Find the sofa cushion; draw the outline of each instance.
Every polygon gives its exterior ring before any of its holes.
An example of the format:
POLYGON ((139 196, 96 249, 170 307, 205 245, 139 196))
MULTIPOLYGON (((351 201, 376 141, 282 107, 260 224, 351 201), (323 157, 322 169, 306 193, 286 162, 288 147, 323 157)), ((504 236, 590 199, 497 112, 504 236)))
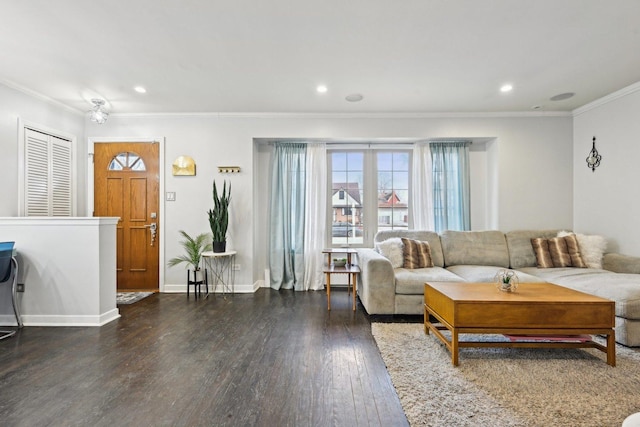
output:
POLYGON ((539 238, 531 238, 531 244, 533 248, 536 260, 536 266, 539 268, 553 268, 554 266, 549 247, 549 239, 539 238))
MULTIPOLYGON (((495 282, 495 277, 498 272, 504 270, 504 268, 495 266, 458 265, 447 267, 449 271, 469 282, 482 282, 491 283, 495 282)), ((516 271, 519 283, 532 283, 543 282, 546 281, 538 277, 520 271, 516 271)))
POLYGON ((399 238, 390 238, 380 242, 375 242, 375 250, 382 255, 390 261, 394 269, 402 267, 404 262, 403 245, 403 241, 399 238))
POLYGON ((576 237, 572 233, 561 237, 556 237, 548 239, 540 238, 531 239, 531 243, 536 257, 537 267, 542 268, 548 268, 557 267, 555 268, 569 267, 586 268, 586 264, 583 262, 576 237))
POLYGON ((430 267, 432 268, 410 269, 399 268, 395 270, 396 294, 423 295, 425 282, 433 281, 434 282, 464 282, 465 280, 459 276, 441 267, 430 267))
POLYGON ((509 254, 504 234, 499 231, 453 231, 450 230, 442 232, 441 240, 445 263, 446 266, 457 265, 485 265, 505 267, 509 267, 509 254))
POLYGON ((583 258, 588 267, 598 269, 602 268, 602 259, 607 246, 607 241, 605 237, 597 235, 592 235, 576 234, 583 258))
POLYGON ((515 269, 525 267, 536 267, 536 257, 531 242, 531 238, 549 238, 556 237, 559 230, 520 230, 507 232, 505 236, 507 243, 509 254, 509 258, 510 268, 515 269))
POLYGON ((576 290, 615 301, 615 315, 631 319, 640 319, 640 277, 635 274, 621 274, 599 269, 569 268, 561 268, 541 269, 530 267, 519 270, 542 278, 546 281, 576 290))
POLYGON ((403 249, 403 256, 404 260, 403 267, 407 269, 428 268, 434 266, 431 256, 430 247, 428 243, 406 238, 401 238, 403 249))
POLYGON ((382 230, 377 233, 374 238, 374 242, 379 242, 394 237, 403 237, 420 241, 428 242, 430 247, 433 264, 437 267, 444 267, 444 258, 440 241, 440 237, 436 232, 423 230, 408 230, 397 229, 393 230, 382 230))
POLYGON ((604 269, 614 272, 621 273, 640 274, 640 257, 626 255, 615 253, 608 253, 603 256, 602 261, 604 269))
POLYGON ((563 237, 561 236, 575 235, 580 250, 581 256, 587 268, 591 268, 602 269, 603 255, 607 245, 607 241, 605 237, 597 235, 587 235, 578 233, 576 234, 565 231, 560 231, 557 236, 563 237))
POLYGON ((548 243, 549 251, 554 267, 572 267, 572 262, 571 257, 568 250, 566 240, 562 237, 556 237, 554 238, 547 239, 548 243))
POLYGON ((556 237, 559 239, 563 239, 565 245, 571 262, 571 266, 579 268, 585 268, 587 267, 583 260, 577 238, 575 234, 571 233, 571 234, 561 237, 556 237))

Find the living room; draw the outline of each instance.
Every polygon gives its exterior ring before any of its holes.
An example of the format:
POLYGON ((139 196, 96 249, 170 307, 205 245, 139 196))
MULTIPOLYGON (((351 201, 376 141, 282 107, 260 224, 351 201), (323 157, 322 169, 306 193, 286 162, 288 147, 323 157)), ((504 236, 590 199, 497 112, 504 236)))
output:
MULTIPOLYGON (((78 135, 107 138, 163 136, 165 148, 164 159, 167 169, 175 158, 186 153, 198 161, 198 175, 189 178, 165 176, 165 190, 177 193, 177 202, 165 202, 165 223, 161 235, 167 258, 179 252, 178 231, 191 224, 190 233, 205 232, 208 227, 206 212, 211 206, 211 184, 213 179, 231 179, 234 187, 233 217, 230 223, 229 242, 238 252, 238 263, 244 267, 237 274, 237 283, 242 286, 251 286, 263 277, 264 268, 268 268, 264 251, 267 246, 265 221, 268 178, 268 154, 254 138, 295 138, 305 134, 306 138, 328 140, 362 138, 368 140, 396 138, 427 139, 433 137, 490 137, 498 150, 491 164, 486 173, 497 170, 499 181, 494 183, 495 203, 476 215, 485 222, 472 225, 474 229, 568 228, 582 232, 603 234, 610 239, 610 250, 631 255, 640 255, 640 231, 633 227, 637 201, 628 195, 634 194, 633 164, 638 148, 631 137, 638 126, 635 115, 640 103, 639 85, 635 84, 572 113, 548 114, 533 113, 480 117, 410 118, 271 118, 255 116, 235 117, 112 117, 103 125, 85 124, 83 118, 5 86, 1 87, 5 120, 2 128, 4 151, 2 178, 5 182, 15 181, 17 162, 16 122, 19 115, 52 127, 61 124, 78 135), (585 161, 595 134, 603 164, 592 173, 585 161), (217 165, 240 165, 243 172, 229 178, 217 174, 217 165)), ((2 204, 2 216, 9 217, 17 215, 18 188, 5 188, 6 199, 15 202, 2 204)), ((86 214, 86 176, 78 174, 78 216, 86 214)), ((183 283, 183 275, 179 270, 164 268, 164 286, 183 283)), ((86 170, 87 146, 78 140, 79 171, 86 170)))
MULTIPOLYGON (((211 181, 229 180, 234 186, 228 244, 237 254, 236 288, 250 294, 263 285, 268 263, 268 211, 271 141, 300 139, 338 144, 408 144, 442 138, 463 138, 475 141, 471 154, 473 180, 472 230, 565 229, 607 236, 610 251, 640 257, 639 201, 636 195, 640 97, 638 3, 630 0, 612 6, 604 1, 543 2, 516 7, 506 2, 463 2, 448 9, 433 2, 412 2, 404 9, 381 2, 343 6, 339 1, 320 5, 317 20, 309 18, 311 7, 277 2, 303 23, 295 29, 314 24, 313 36, 289 45, 282 34, 266 30, 292 23, 283 10, 252 4, 245 10, 225 6, 233 17, 225 27, 222 6, 206 10, 213 27, 191 35, 190 20, 173 21, 169 15, 185 17, 176 1, 157 5, 135 0, 130 10, 148 18, 134 18, 103 4, 97 9, 65 2, 55 6, 37 2, 31 6, 3 5, 0 51, 5 52, 0 74, 0 181, 13 184, 21 173, 19 125, 27 123, 75 137, 75 209, 78 217, 92 216, 91 152, 93 142, 135 139, 157 140, 160 144, 161 179, 159 293, 184 292, 185 270, 166 267, 166 261, 180 253, 179 229, 194 234, 208 231, 207 210, 211 208, 211 181), (100 125, 88 119, 89 99, 99 96, 108 100, 109 119, 100 125), (180 56, 180 31, 204 51, 211 49, 211 59, 180 56), (197 167, 195 176, 172 176, 171 165, 182 154, 194 158, 197 167), (22 54, 31 52, 44 56, 38 63, 51 69, 51 79, 29 78, 31 61, 22 54), (421 27, 449 30, 437 23, 447 17, 457 32, 468 27, 453 44, 421 27), (49 56, 36 46, 58 36, 53 43, 76 53, 69 58, 49 56), (239 77, 233 93, 225 92, 223 76, 213 72, 221 64, 238 63, 225 78, 239 77), (594 137, 603 161, 593 172, 585 163, 594 137), (279 42, 286 53, 298 52, 301 67, 291 74, 283 72, 293 62, 279 54, 279 42), (329 33, 332 47, 347 39, 345 50, 327 52, 318 40, 329 33), (460 63, 429 77, 430 63, 460 63), (269 41, 268 50, 244 50, 263 36, 269 41), (55 16, 66 30, 46 28, 46 15, 55 16), (219 174, 218 166, 240 166, 240 174, 219 174), (443 95, 437 88, 448 80, 461 84, 443 95), (143 20, 149 34, 130 32, 137 19, 143 20), (40 29, 31 33, 22 27, 31 15, 40 29), (391 65, 373 61, 377 44, 391 65), (233 29, 230 36, 220 41, 214 27, 233 29), (363 93, 365 99, 354 103, 343 99, 353 92, 363 93), (575 91, 573 98, 551 102, 550 97, 575 91), (131 48, 117 34, 121 30, 134 41, 131 48), (358 26, 362 33, 341 21, 341 13, 358 26), (133 93, 132 87, 145 84, 148 94, 133 93), (512 82, 512 92, 500 93, 501 84, 512 82), (325 95, 315 92, 321 82, 329 86, 325 95), (404 49, 403 45, 410 37, 422 40, 404 49), (87 40, 97 36, 101 40, 95 50, 87 40), (138 60, 144 65, 134 73, 127 73, 138 60), (200 87, 185 82, 198 75, 200 87), (390 41, 380 42, 378 26, 390 41), (413 79, 413 91, 400 81, 413 79), (212 105, 196 95, 205 91, 212 105), (434 57, 417 63, 413 56, 434 57), (269 57, 288 65, 275 67, 269 57), (189 106, 190 96, 203 104, 189 106), (173 193, 176 201, 166 201, 166 193, 173 193), (425 76, 417 80, 412 66, 425 76), (383 25, 386 16, 394 17, 391 24, 383 25), (500 39, 512 39, 507 45, 497 44, 500 39), (229 51, 213 47, 227 43, 229 51), (284 84, 265 90, 280 79, 284 84), (305 79, 294 79, 294 74, 306 74, 305 79), (263 74, 270 76, 268 82, 258 79, 263 74), (326 78, 343 74, 344 80, 326 78), (153 44, 154 35, 164 42, 153 44)), ((19 216, 20 190, 17 185, 3 185, 0 217, 13 218, 19 216)))

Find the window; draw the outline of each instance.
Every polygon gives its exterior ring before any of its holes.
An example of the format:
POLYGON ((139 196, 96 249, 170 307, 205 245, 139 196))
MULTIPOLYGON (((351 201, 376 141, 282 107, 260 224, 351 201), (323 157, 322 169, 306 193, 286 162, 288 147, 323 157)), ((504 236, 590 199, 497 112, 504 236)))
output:
POLYGON ((409 193, 409 168, 410 154, 407 152, 377 152, 377 171, 378 177, 377 181, 378 193, 378 218, 383 220, 378 223, 378 230, 389 229, 408 229, 409 193))
POLYGON ((409 191, 411 154, 410 150, 382 149, 365 147, 361 149, 328 150, 328 164, 330 171, 329 196, 331 215, 331 232, 329 244, 333 246, 370 246, 377 230, 400 228, 405 229, 409 228, 409 191))
POLYGON ((140 158, 137 154, 129 152, 124 152, 116 155, 109 164, 108 169, 113 171, 120 170, 146 171, 146 167, 142 158, 140 158))
POLYGON ((364 152, 360 151, 329 152, 329 161, 331 165, 331 172, 330 197, 333 222, 331 226, 331 245, 338 245, 363 244, 363 238, 364 165, 364 152))
POLYGON ((73 175, 73 144, 71 140, 25 127, 24 132, 23 163, 24 175, 21 179, 20 187, 21 197, 21 214, 28 216, 74 216, 74 209, 73 198, 74 194, 73 175))

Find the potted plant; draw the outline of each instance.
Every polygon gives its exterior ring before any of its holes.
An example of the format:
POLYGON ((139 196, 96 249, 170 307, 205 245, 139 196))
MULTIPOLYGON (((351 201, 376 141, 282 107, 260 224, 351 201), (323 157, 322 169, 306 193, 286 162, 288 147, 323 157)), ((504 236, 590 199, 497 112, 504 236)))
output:
POLYGON ((201 257, 203 252, 211 250, 211 245, 208 241, 208 233, 201 233, 194 238, 189 235, 183 230, 179 230, 179 232, 184 238, 184 240, 180 242, 185 252, 183 255, 173 258, 168 261, 168 265, 172 267, 182 263, 186 263, 188 268, 187 275, 187 297, 189 294, 189 289, 190 285, 194 285, 194 295, 196 288, 203 284, 202 276, 200 266, 201 257), (191 272, 193 272, 193 281, 191 278, 191 272))
POLYGON ((226 237, 228 226, 228 211, 230 200, 231 185, 230 183, 227 191, 226 180, 224 183, 222 192, 219 196, 217 189, 216 183, 214 179, 213 186, 213 197, 214 207, 208 211, 210 227, 212 232, 213 242, 213 252, 221 253, 226 251, 226 237))
POLYGON ((184 238, 184 240, 180 242, 185 252, 183 255, 173 258, 168 261, 168 265, 172 267, 182 263, 187 263, 187 268, 191 267, 191 270, 194 271, 194 278, 196 273, 200 271, 200 264, 202 253, 211 249, 211 244, 207 241, 208 233, 201 233, 194 238, 189 235, 183 230, 179 230, 179 232, 184 238))
POLYGON ((509 292, 515 292, 519 283, 518 275, 512 270, 508 270, 504 269, 497 272, 495 279, 497 283, 498 288, 502 291, 509 292))

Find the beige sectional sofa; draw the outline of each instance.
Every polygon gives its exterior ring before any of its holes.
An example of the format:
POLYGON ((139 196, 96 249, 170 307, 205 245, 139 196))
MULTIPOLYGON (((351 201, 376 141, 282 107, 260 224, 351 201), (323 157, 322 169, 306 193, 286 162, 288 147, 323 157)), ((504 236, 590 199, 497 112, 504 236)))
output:
POLYGON ((520 283, 545 281, 613 300, 616 304, 616 341, 629 346, 640 346, 640 257, 632 257, 614 253, 604 254, 601 268, 538 268, 534 251, 531 242, 532 238, 555 238, 560 230, 533 230, 513 231, 505 233, 498 231, 446 231, 440 234, 429 231, 388 230, 379 232, 375 238, 376 244, 395 237, 402 237, 429 242, 434 267, 411 269, 393 268, 390 260, 374 249, 364 248, 358 250, 358 260, 361 270, 358 286, 358 294, 363 305, 369 314, 383 315, 404 314, 422 314, 424 283, 429 281, 492 282, 498 270, 509 268, 517 272, 520 283))

